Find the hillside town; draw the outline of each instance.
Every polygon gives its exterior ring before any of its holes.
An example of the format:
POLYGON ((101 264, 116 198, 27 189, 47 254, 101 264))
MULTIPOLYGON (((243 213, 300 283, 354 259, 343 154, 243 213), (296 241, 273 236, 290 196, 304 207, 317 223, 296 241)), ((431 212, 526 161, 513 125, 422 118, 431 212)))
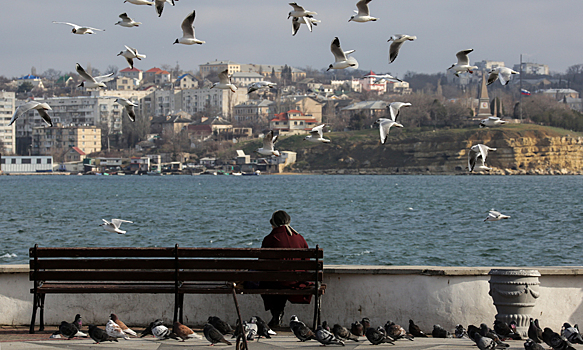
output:
MULTIPOLYGON (((521 72, 520 78, 514 77, 506 87, 496 83, 486 88, 486 77, 493 68, 506 66, 503 61, 476 61, 479 71, 457 77, 451 72, 430 75, 409 73, 400 79, 380 79, 373 71, 349 70, 334 73, 273 64, 242 64, 228 60, 200 63, 198 72, 183 72, 179 66, 147 69, 108 67, 107 73, 114 73, 114 78, 106 83, 106 88, 88 89, 79 86, 82 80, 76 73, 62 73, 50 69, 38 76, 33 68, 31 74, 15 79, 0 78, 0 148, 2 169, 6 172, 63 171, 75 173, 145 174, 176 173, 238 173, 281 172, 296 161, 296 152, 284 152, 280 158, 250 155, 239 150, 227 159, 216 158, 221 150, 245 141, 260 138, 270 129, 281 137, 308 133, 314 127, 325 122, 328 132, 367 129, 377 118, 385 115, 388 103, 396 101, 410 102, 413 106, 404 113, 403 123, 412 127, 469 127, 476 120, 493 115, 505 118, 509 122, 530 122, 544 124, 541 106, 577 113, 570 119, 576 119, 576 126, 556 125, 569 129, 578 129, 583 105, 578 89, 583 75, 580 65, 570 67, 566 74, 550 73, 548 65, 533 63, 515 64, 512 69, 521 72), (9 122, 17 107, 31 100, 48 104, 53 127, 49 127, 34 108, 9 126, 9 122), (238 90, 211 89, 222 71, 227 71, 238 90), (134 108, 137 119, 132 123, 116 98, 128 99, 138 105, 134 108), (274 86, 253 91, 248 90, 249 85, 263 81, 273 82, 274 86)), ((100 71, 87 67, 95 76, 100 71)))

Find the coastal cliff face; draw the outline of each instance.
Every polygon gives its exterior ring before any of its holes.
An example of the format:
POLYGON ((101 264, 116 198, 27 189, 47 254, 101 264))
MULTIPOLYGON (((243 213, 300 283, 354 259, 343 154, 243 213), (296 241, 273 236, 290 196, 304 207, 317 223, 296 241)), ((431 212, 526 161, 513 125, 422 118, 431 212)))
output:
MULTIPOLYGON (((565 131, 533 125, 520 125, 486 129, 471 129, 441 130, 415 133, 397 132, 391 134, 385 145, 381 145, 378 140, 378 133, 369 132, 356 135, 330 134, 333 143, 297 149, 298 155, 298 168, 315 172, 328 173, 355 174, 460 174, 467 173, 467 157, 470 146, 481 143, 498 150, 489 153, 485 164, 494 169, 487 173, 498 174, 576 174, 583 173, 583 137, 567 135, 565 131)), ((285 142, 281 142, 280 149, 285 149, 285 142)))

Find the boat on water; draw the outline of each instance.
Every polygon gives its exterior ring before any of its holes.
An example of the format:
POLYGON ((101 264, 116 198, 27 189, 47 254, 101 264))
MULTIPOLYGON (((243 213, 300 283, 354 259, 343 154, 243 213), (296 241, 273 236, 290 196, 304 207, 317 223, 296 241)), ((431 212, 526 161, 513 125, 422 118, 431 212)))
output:
POLYGON ((256 170, 255 172, 243 172, 242 175, 245 176, 257 176, 261 174, 260 170, 256 170))

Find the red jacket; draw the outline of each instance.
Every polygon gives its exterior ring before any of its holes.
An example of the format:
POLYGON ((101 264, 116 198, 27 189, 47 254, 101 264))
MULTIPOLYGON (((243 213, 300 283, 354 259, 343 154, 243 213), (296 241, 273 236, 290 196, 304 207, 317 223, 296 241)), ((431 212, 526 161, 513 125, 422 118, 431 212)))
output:
POLYGON ((261 248, 309 248, 307 243, 303 237, 299 234, 292 234, 291 236, 288 234, 285 226, 279 226, 271 231, 271 233, 264 238, 262 244, 261 248))

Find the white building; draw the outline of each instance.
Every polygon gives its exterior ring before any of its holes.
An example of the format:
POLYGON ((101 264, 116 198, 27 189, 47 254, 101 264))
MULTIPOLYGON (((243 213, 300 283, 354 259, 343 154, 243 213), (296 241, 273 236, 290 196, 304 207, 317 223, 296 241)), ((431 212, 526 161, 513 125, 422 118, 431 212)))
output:
POLYGON ((248 100, 247 90, 243 88, 237 89, 234 93, 228 90, 204 88, 202 89, 189 89, 177 91, 174 100, 174 111, 184 111, 192 115, 198 112, 203 112, 206 108, 217 109, 217 112, 221 117, 226 118, 230 117, 233 107, 248 100))
POLYGON ((16 141, 15 124, 8 126, 9 123, 15 110, 15 92, 10 92, 0 91, 0 141, 3 145, 3 150, 0 146, 0 154, 5 152, 10 154, 16 152, 16 141))
POLYGON ((24 173, 47 172, 52 172, 53 168, 53 156, 2 156, 0 159, 0 170, 4 173, 24 173))
MULTIPOLYGON (((533 63, 522 62, 522 70, 523 74, 532 75, 549 75, 549 69, 548 65, 533 63)), ((514 65, 513 70, 520 72, 521 64, 518 64, 514 65)))

